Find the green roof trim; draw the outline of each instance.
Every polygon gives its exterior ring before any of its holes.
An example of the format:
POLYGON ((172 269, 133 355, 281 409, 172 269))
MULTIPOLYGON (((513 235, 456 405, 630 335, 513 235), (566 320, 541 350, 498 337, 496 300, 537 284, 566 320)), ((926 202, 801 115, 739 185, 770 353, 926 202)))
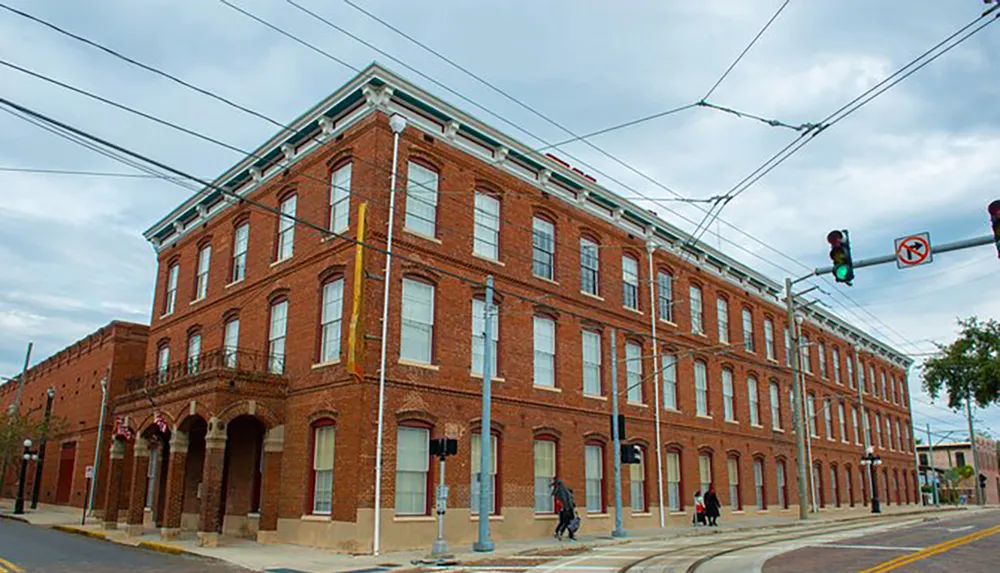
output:
POLYGON ((404 102, 408 105, 436 119, 442 123, 446 123, 452 120, 452 118, 442 113, 438 110, 419 100, 401 91, 394 91, 392 96, 404 102))

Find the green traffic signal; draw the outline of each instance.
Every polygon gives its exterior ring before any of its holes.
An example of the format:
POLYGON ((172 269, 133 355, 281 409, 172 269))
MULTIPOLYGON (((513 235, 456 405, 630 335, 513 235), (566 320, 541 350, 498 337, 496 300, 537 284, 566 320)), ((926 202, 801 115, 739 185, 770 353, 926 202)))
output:
POLYGON ((837 281, 842 281, 846 282, 850 273, 850 268, 846 265, 843 265, 834 267, 834 274, 837 281))
POLYGON ((836 281, 851 285, 854 277, 853 264, 851 255, 849 238, 846 230, 834 230, 829 233, 827 239, 831 247, 829 255, 833 265, 833 274, 836 281))

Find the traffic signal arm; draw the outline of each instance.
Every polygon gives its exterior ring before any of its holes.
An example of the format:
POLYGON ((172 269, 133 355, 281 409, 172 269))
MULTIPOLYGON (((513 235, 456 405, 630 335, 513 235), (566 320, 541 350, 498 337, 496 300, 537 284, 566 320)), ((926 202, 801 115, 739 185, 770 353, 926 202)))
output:
MULTIPOLYGON (((993 235, 981 237, 937 245, 932 245, 931 252, 937 254, 985 245, 994 244, 995 240, 993 235)), ((881 256, 855 261, 852 265, 854 269, 869 267, 896 261, 896 254, 881 256)), ((825 274, 834 271, 835 266, 819 267, 804 278, 808 278, 812 276, 825 274)))

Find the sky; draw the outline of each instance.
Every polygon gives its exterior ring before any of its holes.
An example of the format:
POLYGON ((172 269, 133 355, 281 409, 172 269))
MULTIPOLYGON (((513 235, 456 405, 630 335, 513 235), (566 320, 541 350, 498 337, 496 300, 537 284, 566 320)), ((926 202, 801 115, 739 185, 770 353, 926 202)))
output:
MULTIPOLYGON (((394 61, 308 15, 287 0, 226 0, 359 69, 376 60, 467 112, 537 149, 572 136, 524 107, 529 107, 578 135, 700 101, 784 0, 646 1, 623 4, 589 0, 483 2, 351 0, 507 93, 522 106, 417 46, 342 0, 294 0, 400 61, 394 61)), ((728 204, 703 240, 778 281, 828 264, 827 231, 849 229, 855 259, 891 254, 895 238, 926 231, 936 244, 988 234, 987 203, 1000 197, 1000 25, 991 25, 827 130, 728 204)), ((6 169, 76 170, 125 173, 138 172, 5 113, 0 115, 0 377, 19 373, 28 341, 34 341, 33 364, 115 319, 149 323, 156 255, 140 234, 190 195, 190 191, 157 179, 17 172, 6 169)), ((785 9, 706 101, 792 126, 820 121, 978 16, 985 8, 980 0, 877 2, 865 0, 790 0, 785 9)), ((1 4, 17 8, 275 119, 287 123, 356 75, 353 70, 247 17, 224 3, 210 0, 95 0, 88 2, 0 0, 1 4)), ((991 246, 938 255, 930 265, 900 271, 893 264, 858 270, 854 287, 814 279, 823 306, 915 359, 910 378, 915 426, 941 434, 965 428, 964 416, 948 411, 944 397, 933 403, 921 389, 920 362, 956 334, 958 317, 998 318, 1000 305, 990 286, 1000 277, 1000 262, 991 246)), ((592 138, 560 147, 557 154, 595 176, 602 185, 625 196, 705 198, 725 194, 800 133, 700 106, 592 138)), ((241 147, 253 149, 274 133, 274 126, 0 9, 0 60, 32 70, 241 147)), ((189 172, 213 179, 241 158, 239 154, 150 122, 0 65, 0 95, 189 172)), ((644 202, 681 229, 692 230, 703 205, 644 202)), ((1000 437, 1000 407, 976 411, 979 426, 1000 437)))

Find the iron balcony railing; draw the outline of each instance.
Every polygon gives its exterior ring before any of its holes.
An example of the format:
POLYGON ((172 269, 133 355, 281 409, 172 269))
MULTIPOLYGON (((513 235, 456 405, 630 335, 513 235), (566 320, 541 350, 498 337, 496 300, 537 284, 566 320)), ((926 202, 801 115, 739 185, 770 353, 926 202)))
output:
POLYGON ((181 361, 175 362, 149 370, 140 376, 125 379, 126 393, 144 389, 150 389, 160 386, 172 384, 209 373, 252 374, 267 376, 282 376, 284 368, 284 357, 238 348, 222 348, 204 352, 181 361))

